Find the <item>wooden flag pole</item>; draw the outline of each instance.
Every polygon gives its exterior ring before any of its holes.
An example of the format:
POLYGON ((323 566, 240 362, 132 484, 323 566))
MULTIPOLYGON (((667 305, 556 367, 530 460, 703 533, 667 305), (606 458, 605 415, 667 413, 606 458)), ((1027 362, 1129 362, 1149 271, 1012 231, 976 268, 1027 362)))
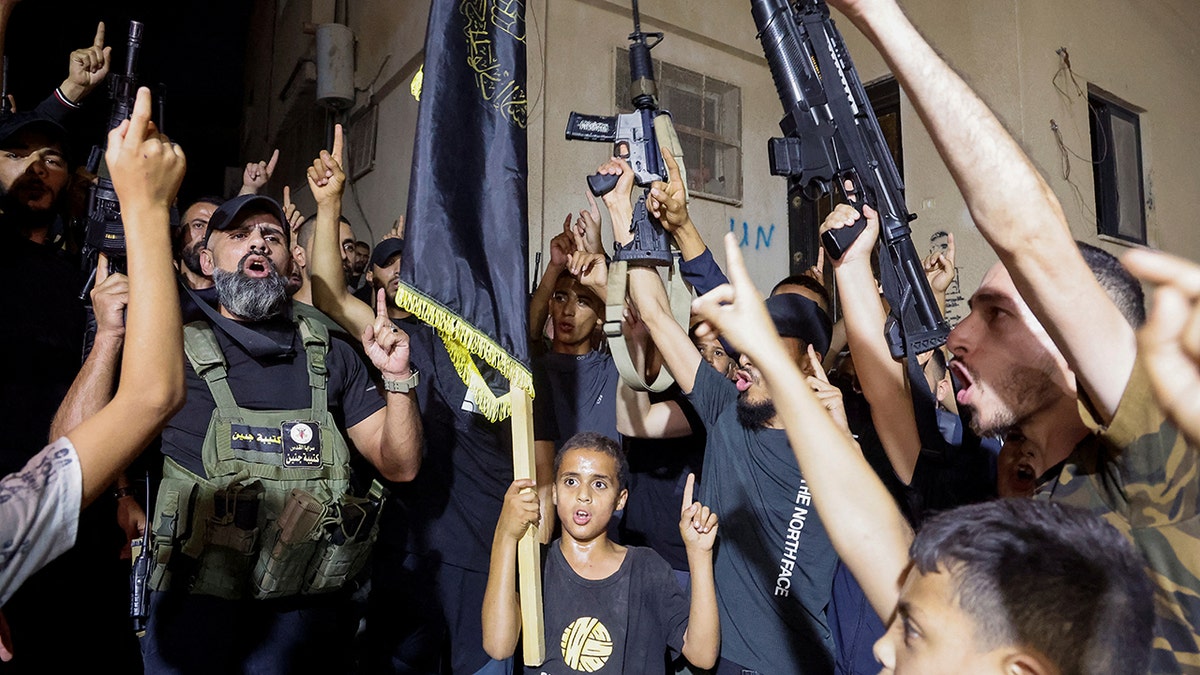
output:
MULTIPOLYGON (((532 525, 518 543, 518 577, 522 626, 524 664, 530 666, 538 666, 544 662, 546 652, 542 596, 541 561, 538 528, 532 525)), ((510 396, 512 407, 513 461, 514 479, 536 479, 535 443, 531 400, 527 392, 517 387, 511 387, 510 396)))

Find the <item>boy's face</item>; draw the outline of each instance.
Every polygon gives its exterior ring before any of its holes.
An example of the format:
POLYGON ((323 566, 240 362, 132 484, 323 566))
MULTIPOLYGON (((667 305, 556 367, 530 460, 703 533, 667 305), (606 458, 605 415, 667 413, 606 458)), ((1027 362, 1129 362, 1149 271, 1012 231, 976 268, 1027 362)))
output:
POLYGON ((550 314, 553 320, 554 332, 554 348, 556 352, 586 354, 591 349, 591 336, 594 329, 600 324, 599 300, 572 277, 564 275, 557 280, 549 305, 550 314))
POLYGON ((886 633, 875 643, 874 653, 885 674, 920 673, 924 675, 948 675, 962 673, 1011 673, 1014 662, 1028 663, 1030 657, 1013 647, 1000 647, 987 651, 980 649, 976 632, 978 622, 960 606, 955 578, 943 568, 928 574, 921 574, 915 567, 909 566, 901 588, 898 609, 886 633))
POLYGON ((618 486, 619 467, 615 457, 600 451, 580 448, 568 451, 562 458, 553 489, 553 500, 565 535, 577 541, 589 541, 606 533, 609 521, 614 512, 624 507, 628 491, 618 486))

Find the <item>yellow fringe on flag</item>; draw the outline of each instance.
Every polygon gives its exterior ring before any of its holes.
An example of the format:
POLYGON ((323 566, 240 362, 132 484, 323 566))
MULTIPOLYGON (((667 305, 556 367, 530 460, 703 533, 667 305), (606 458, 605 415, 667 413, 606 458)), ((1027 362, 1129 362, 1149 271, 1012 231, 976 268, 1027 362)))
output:
POLYGON ((491 338, 438 302, 406 284, 401 283, 394 300, 397 306, 409 312, 435 329, 445 344, 450 359, 481 413, 490 421, 495 422, 511 416, 511 402, 508 394, 497 397, 487 385, 472 358, 472 354, 477 355, 507 378, 510 384, 527 392, 532 399, 534 395, 531 372, 521 362, 514 358, 491 338))

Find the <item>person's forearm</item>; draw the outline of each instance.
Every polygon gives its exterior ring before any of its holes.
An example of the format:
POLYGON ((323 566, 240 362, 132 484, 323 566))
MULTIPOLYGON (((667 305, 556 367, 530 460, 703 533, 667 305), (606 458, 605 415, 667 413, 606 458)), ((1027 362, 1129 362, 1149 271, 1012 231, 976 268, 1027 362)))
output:
POLYGON ((676 229, 676 231, 672 234, 679 249, 683 260, 691 260, 701 255, 707 248, 706 244, 691 219, 689 218, 685 224, 676 229))
POLYGON ((878 49, 905 90, 929 132, 938 151, 960 188, 978 228, 1000 253, 1036 246, 1036 240, 1049 236, 1071 239, 1058 200, 1024 153, 988 107, 952 68, 948 66, 919 33, 897 5, 883 2, 878 10, 861 17, 851 17, 855 24, 878 49))
POLYGON ((126 235, 130 301, 127 309, 125 348, 137 357, 122 360, 119 387, 112 401, 99 412, 68 433, 78 452, 83 480, 83 505, 87 505, 107 487, 133 458, 146 447, 185 400, 182 328, 178 292, 171 258, 169 215, 166 206, 140 209, 131 205, 121 213, 126 222, 138 220, 140 225, 127 229, 126 235))
POLYGON ((691 392, 694 386, 696 372, 702 358, 684 330, 672 316, 664 287, 656 269, 644 267, 630 267, 628 283, 632 299, 657 348, 682 391, 686 394, 691 392))
MULTIPOLYGON (((886 454, 898 478, 905 484, 910 483, 922 447, 913 412, 906 373, 903 365, 893 359, 884 334, 886 315, 868 261, 862 260, 842 264, 836 269, 838 293, 840 297, 847 339, 863 393, 871 407, 871 414, 886 454)), ((915 386, 927 386, 923 380, 915 386)))
POLYGON ((123 337, 97 335, 91 351, 57 411, 51 424, 48 441, 52 441, 65 435, 80 423, 100 410, 112 399, 123 345, 123 337))
POLYGON ((353 296, 346 287, 338 239, 341 208, 341 200, 332 200, 324 203, 319 203, 309 251, 310 273, 313 300, 316 307, 327 314, 352 336, 360 336, 366 327, 375 321, 374 309, 353 296))
POLYGON ((385 392, 387 402, 381 441, 381 466, 377 467, 385 477, 396 482, 410 481, 416 476, 421 464, 422 456, 422 423, 419 412, 415 391, 411 390, 407 393, 385 392))
POLYGON ((718 658, 720 649, 720 629, 711 551, 687 550, 691 586, 689 620, 684 639, 683 654, 692 665, 705 669, 714 667, 718 658))
POLYGON ((1067 360, 1081 387, 1106 422, 1114 413, 1127 384, 1136 355, 1135 333, 1104 293, 1078 251, 1058 199, 1027 156, 983 101, 928 45, 896 4, 886 3, 879 9, 853 21, 878 48, 909 96, 965 200, 976 225, 1003 262, 1021 296, 1067 360), (1096 335, 1107 336, 1103 341, 1094 340, 1096 335))
POLYGON ((868 599, 881 618, 889 621, 897 602, 900 576, 908 564, 908 548, 912 540, 912 531, 893 500, 850 436, 838 427, 807 385, 803 376, 776 336, 766 336, 762 344, 748 353, 763 374, 801 471, 810 486, 814 505, 822 517, 833 545, 863 588, 868 599), (845 490, 846 485, 854 485, 854 490, 845 490))
POLYGON ((494 537, 482 611, 483 645, 485 652, 495 660, 505 660, 514 654, 520 633, 521 623, 519 595, 516 587, 517 565, 517 541, 497 531, 494 537))

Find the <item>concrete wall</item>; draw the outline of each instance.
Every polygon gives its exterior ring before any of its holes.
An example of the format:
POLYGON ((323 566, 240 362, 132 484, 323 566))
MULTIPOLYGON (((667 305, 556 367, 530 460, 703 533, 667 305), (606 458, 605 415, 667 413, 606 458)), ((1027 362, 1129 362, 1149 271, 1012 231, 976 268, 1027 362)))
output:
MULTIPOLYGON (((1119 253, 1125 245, 1099 241, 1095 233, 1091 164, 1072 155, 1090 156, 1088 106, 1061 69, 1055 49, 1067 47, 1080 88, 1095 85, 1141 108, 1149 244, 1200 261, 1200 240, 1192 211, 1200 194, 1200 174, 1191 165, 1200 154, 1200 138, 1189 124, 1200 106, 1200 78, 1195 71, 1200 41, 1191 27, 1200 23, 1200 4, 1187 0, 1130 3, 1119 0, 906 0, 903 4, 917 26, 978 91, 1027 150, 1061 199, 1076 236, 1119 253), (1070 160, 1070 181, 1062 177, 1062 153, 1049 126, 1056 119, 1070 160)), ((721 261, 720 237, 732 227, 749 233, 746 254, 756 281, 765 288, 787 273, 788 245, 784 181, 768 174, 764 139, 777 133, 781 111, 745 0, 642 0, 643 28, 668 33, 654 57, 741 87, 743 198, 740 207, 696 197, 690 209, 721 261)), ((563 130, 568 112, 614 113, 614 57, 629 31, 628 3, 623 0, 527 0, 529 61, 530 252, 544 250, 567 212, 585 207, 582 179, 609 154, 602 146, 564 141, 563 130)), ((429 0, 346 0, 346 19, 357 36, 356 111, 372 101, 380 107, 376 167, 357 183, 361 214, 351 194, 346 200, 348 217, 368 224, 376 239, 405 207, 417 105, 408 88, 420 61, 429 0)), ((318 150, 324 113, 313 113, 311 89, 293 84, 281 101, 286 78, 313 52, 313 37, 303 32, 304 24, 334 11, 333 0, 259 0, 255 33, 265 38, 250 47, 245 139, 247 159, 265 157, 274 144, 295 146, 276 182, 302 186, 302 170, 318 150)), ((901 99, 908 206, 921 217, 913 224, 918 251, 925 254, 934 231, 952 231, 958 241, 961 296, 968 296, 995 258, 974 229, 962 200, 907 99, 901 99)), ((881 59, 846 20, 839 23, 865 83, 887 75, 881 59)), ((961 303, 949 312, 953 318, 966 311, 961 303)))

